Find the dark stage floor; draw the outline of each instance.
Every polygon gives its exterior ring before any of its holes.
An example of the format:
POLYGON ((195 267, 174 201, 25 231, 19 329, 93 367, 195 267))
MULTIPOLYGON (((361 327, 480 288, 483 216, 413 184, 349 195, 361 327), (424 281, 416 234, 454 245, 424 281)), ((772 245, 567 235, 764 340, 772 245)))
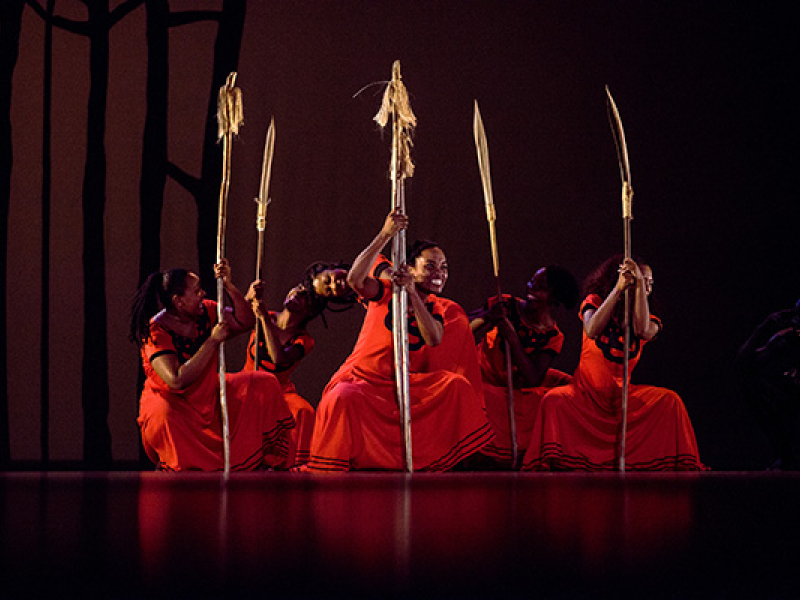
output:
POLYGON ((226 484, 214 474, 166 475, 154 473, 0 473, 1 567, 0 598, 221 598, 300 597, 685 598, 800 598, 800 475, 763 473, 655 474, 357 474, 326 476, 279 474, 233 474, 226 484))

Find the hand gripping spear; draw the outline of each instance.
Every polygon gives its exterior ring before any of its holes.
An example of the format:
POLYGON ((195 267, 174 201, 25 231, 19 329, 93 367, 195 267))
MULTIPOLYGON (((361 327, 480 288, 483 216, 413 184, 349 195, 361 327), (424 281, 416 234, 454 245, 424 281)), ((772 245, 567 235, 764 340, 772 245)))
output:
MULTIPOLYGON (((392 78, 385 91, 381 107, 374 119, 383 129, 392 120, 392 148, 391 157, 392 209, 399 209, 400 213, 405 214, 404 178, 413 176, 414 166, 410 158, 411 134, 417 123, 409 102, 408 95, 400 74, 400 61, 394 61, 392 69, 392 78)), ((404 287, 394 284, 392 296, 394 357, 396 392, 402 423, 406 472, 413 472, 411 433, 408 350, 407 293, 404 287)), ((393 265, 398 266, 406 262, 406 241, 405 230, 401 230, 393 237, 391 259, 393 265)))
MULTIPOLYGON (((479 167, 482 181, 487 219, 489 225, 490 239, 494 273, 496 284, 498 302, 502 302, 502 296, 499 273, 499 256, 495 224, 496 216, 492 190, 487 140, 482 120, 476 99, 474 103, 474 118, 473 127, 479 167)), ((518 463, 518 445, 516 433, 516 421, 514 409, 513 370, 512 358, 509 341, 504 339, 504 348, 506 367, 509 430, 511 439, 512 455, 512 469, 516 470, 518 463)))
MULTIPOLYGON (((270 201, 268 195, 271 173, 271 168, 274 150, 275 130, 273 117, 270 123, 266 136, 263 160, 259 196, 254 200, 257 204, 256 227, 258 236, 257 241, 256 271, 255 276, 256 280, 262 279, 262 261, 264 253, 267 206, 270 201)), ((254 364, 257 371, 259 363, 259 341, 260 319, 256 318, 255 327, 254 364)))
MULTIPOLYGON (((631 258, 631 237, 632 203, 633 191, 631 185, 631 176, 625 135, 620 116, 616 105, 608 87, 606 85, 607 105, 609 119, 616 147, 622 186, 622 207, 624 255, 625 259, 631 258)), ((625 455, 629 386, 630 375, 629 370, 630 348, 630 317, 631 301, 630 290, 626 287, 624 294, 624 315, 623 319, 624 337, 623 370, 622 401, 622 415, 619 446, 619 470, 625 472, 625 455)))
MULTIPOLYGON (((230 181, 231 163, 231 147, 233 136, 238 134, 243 115, 240 89, 235 87, 236 72, 232 72, 228 75, 225 85, 219 89, 217 110, 218 128, 218 139, 222 139, 223 153, 223 163, 219 201, 216 261, 220 263, 225 256, 225 237, 227 201, 230 181)), ((224 342, 219 345, 220 404, 222 419, 223 451, 224 473, 227 478, 230 471, 230 438, 225 376, 226 372, 224 342)), ((217 282, 218 322, 222 322, 224 311, 224 281, 218 277, 217 282)))

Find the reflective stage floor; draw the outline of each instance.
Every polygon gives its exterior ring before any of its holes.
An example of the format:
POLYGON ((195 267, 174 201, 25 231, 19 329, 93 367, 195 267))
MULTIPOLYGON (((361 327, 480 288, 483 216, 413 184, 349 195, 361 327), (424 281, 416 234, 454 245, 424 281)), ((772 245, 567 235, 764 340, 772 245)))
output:
POLYGON ((255 598, 398 597, 455 598, 800 598, 800 475, 763 473, 646 474, 524 474, 500 473, 300 475, 272 473, 232 475, 227 482, 217 474, 166 475, 155 473, 8 472, 0 475, 0 598, 255 598))

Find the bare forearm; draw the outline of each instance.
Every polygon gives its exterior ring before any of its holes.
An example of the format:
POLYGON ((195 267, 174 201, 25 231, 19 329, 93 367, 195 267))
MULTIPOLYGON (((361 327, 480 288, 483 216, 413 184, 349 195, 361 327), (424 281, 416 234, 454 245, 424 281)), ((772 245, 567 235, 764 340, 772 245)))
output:
POLYGON ((374 296, 377 292, 377 288, 378 282, 369 276, 370 270, 372 265, 385 245, 386 245, 392 237, 388 235, 382 230, 363 251, 358 255, 350 269, 348 275, 347 280, 350 287, 363 297, 367 297, 374 296))

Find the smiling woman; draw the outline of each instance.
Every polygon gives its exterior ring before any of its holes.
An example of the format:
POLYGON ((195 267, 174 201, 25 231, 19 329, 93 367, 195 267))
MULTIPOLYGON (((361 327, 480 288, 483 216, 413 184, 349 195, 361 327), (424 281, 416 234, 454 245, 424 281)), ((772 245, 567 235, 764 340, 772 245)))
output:
POLYGON ((573 276, 565 267, 550 265, 536 271, 527 284, 526 298, 518 298, 508 295, 490 297, 482 307, 472 312, 470 325, 477 341, 480 357, 485 407, 495 438, 482 452, 486 457, 485 467, 491 469, 505 469, 519 467, 513 464, 513 448, 509 415, 509 401, 507 361, 511 359, 516 440, 519 453, 524 453, 528 446, 541 399, 548 390, 570 382, 572 376, 551 367, 552 362, 562 349, 564 337, 553 315, 557 307, 573 308, 578 300, 578 286, 573 276), (507 340, 510 357, 504 352, 507 340))
POLYGON ((475 349, 466 314, 459 305, 438 295, 447 281, 447 261, 444 251, 434 242, 416 243, 409 248, 407 264, 384 270, 388 277, 375 278, 375 264, 381 250, 398 231, 407 227, 408 217, 396 211, 388 215, 380 232, 354 262, 347 281, 367 304, 367 314, 353 352, 325 387, 318 409, 308 469, 312 471, 385 470, 402 470, 405 464, 403 434, 395 394, 391 294, 392 283, 406 287, 409 301, 408 323, 409 379, 413 470, 448 471, 487 444, 491 438, 491 431, 481 405, 480 373, 475 349))
POLYGON ((246 298, 251 304, 260 325, 252 331, 248 344, 245 370, 258 370, 274 374, 280 383, 285 400, 296 422, 296 427, 290 434, 286 468, 291 469, 308 463, 315 418, 315 411, 311 404, 299 394, 290 376, 301 360, 313 350, 315 343, 307 328, 308 323, 318 316, 322 316, 324 309, 339 306, 339 310, 345 310, 355 304, 356 296, 347 283, 347 271, 349 264, 317 262, 308 267, 301 283, 288 291, 281 312, 268 310, 262 299, 261 286, 252 286, 246 298))
MULTIPOLYGON (((146 379, 141 396, 138 422, 145 451, 159 470, 168 471, 200 470, 215 471, 223 469, 222 422, 220 411, 217 363, 219 346, 224 340, 249 330, 253 323, 253 315, 243 295, 231 282, 227 260, 215 266, 215 276, 221 279, 233 305, 217 323, 217 303, 206 299, 197 275, 180 268, 150 274, 135 296, 131 312, 131 340, 139 346, 146 379)), ((288 430, 294 427, 294 421, 283 399, 277 379, 268 373, 237 373, 224 375, 231 426, 230 463, 233 470, 249 470, 280 467, 285 461, 288 430)))

